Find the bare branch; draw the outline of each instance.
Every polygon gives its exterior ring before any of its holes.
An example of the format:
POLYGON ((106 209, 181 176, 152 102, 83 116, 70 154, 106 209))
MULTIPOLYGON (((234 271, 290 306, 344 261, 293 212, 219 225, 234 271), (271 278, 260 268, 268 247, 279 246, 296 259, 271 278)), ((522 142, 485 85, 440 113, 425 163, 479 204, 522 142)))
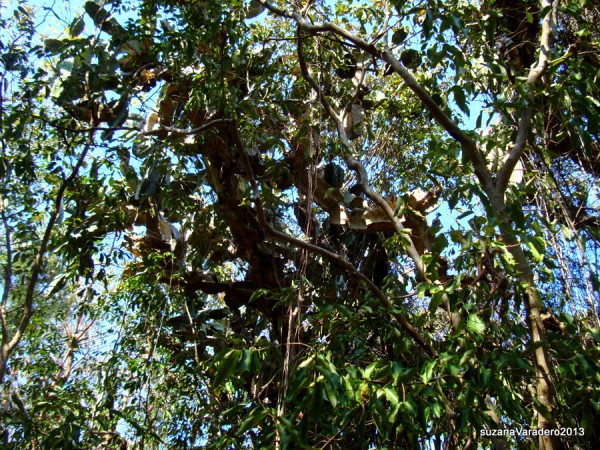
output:
POLYGON ((155 135, 162 134, 166 132, 171 133, 171 137, 179 137, 197 134, 206 131, 219 125, 228 123, 232 123, 235 121, 233 119, 221 118, 219 119, 215 119, 208 122, 199 127, 188 130, 172 127, 161 127, 155 130, 144 131, 140 134, 143 136, 150 136, 155 135))
POLYGON ((533 116, 534 100, 534 88, 547 69, 550 55, 550 46, 555 30, 555 17, 558 6, 558 0, 551 2, 547 0, 541 0, 540 5, 542 10, 546 10, 546 14, 543 20, 540 41, 540 51, 537 64, 530 69, 526 83, 527 95, 526 104, 522 112, 514 145, 498 174, 495 196, 495 202, 503 202, 503 198, 512 173, 515 167, 524 151, 533 116))
MULTIPOLYGON (((301 71, 304 78, 317 93, 320 100, 326 112, 334 122, 344 150, 344 159, 348 167, 356 173, 358 178, 358 184, 363 192, 380 207, 387 215, 394 227, 397 233, 403 233, 404 227, 390 206, 381 195, 370 188, 368 176, 365 167, 360 161, 353 157, 350 151, 350 142, 347 135, 340 116, 336 113, 323 92, 310 73, 304 57, 303 48, 303 39, 299 28, 297 33, 298 39, 298 54, 301 71)), ((409 235, 410 244, 407 253, 413 261, 420 276, 426 279, 426 273, 425 266, 409 235)))
POLYGON ((48 125, 56 129, 76 133, 87 133, 91 131, 140 131, 140 128, 136 127, 93 127, 79 128, 67 127, 54 124, 48 121, 48 125))
POLYGON ((0 210, 5 236, 6 258, 6 265, 4 268, 4 283, 1 303, 0 308, 0 318, 2 330, 2 344, 8 341, 9 337, 6 313, 6 308, 11 289, 12 289, 12 261, 13 257, 11 237, 11 230, 6 213, 3 196, 0 194, 0 210))

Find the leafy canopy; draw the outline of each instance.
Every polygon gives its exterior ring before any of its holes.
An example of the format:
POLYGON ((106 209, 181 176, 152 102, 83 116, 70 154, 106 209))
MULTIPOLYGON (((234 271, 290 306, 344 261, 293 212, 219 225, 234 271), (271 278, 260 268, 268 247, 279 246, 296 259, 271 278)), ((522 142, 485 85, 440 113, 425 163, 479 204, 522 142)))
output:
POLYGON ((86 1, 69 9, 23 2, 1 18, 0 189, 2 281, 0 379, 2 391, 0 439, 6 448, 462 448, 591 448, 600 436, 598 231, 600 11, 592 1, 335 1, 86 1), (532 429, 533 435, 488 436, 481 430, 532 429))

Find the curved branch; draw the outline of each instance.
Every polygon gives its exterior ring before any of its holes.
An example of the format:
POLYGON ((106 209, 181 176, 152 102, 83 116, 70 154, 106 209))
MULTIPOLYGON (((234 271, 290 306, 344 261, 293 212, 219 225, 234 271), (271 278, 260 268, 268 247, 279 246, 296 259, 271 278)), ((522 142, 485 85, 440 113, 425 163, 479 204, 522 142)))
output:
MULTIPOLYGON (((321 88, 316 82, 310 73, 303 53, 303 41, 299 27, 297 32, 298 52, 298 57, 303 77, 317 94, 326 112, 334 122, 344 150, 343 157, 348 167, 355 172, 358 178, 358 185, 364 193, 380 207, 386 214, 393 225, 396 232, 402 235, 404 227, 390 206, 381 195, 370 188, 369 183, 368 175, 364 166, 360 161, 353 157, 350 151, 350 143, 341 119, 328 101, 321 88)), ((411 236, 407 236, 410 242, 407 252, 409 256, 414 262, 417 272, 424 279, 426 279, 426 269, 421 257, 410 237, 411 236)))
POLYGON ((166 132, 171 133, 171 137, 179 137, 197 134, 208 130, 222 124, 233 123, 234 121, 233 119, 219 118, 210 121, 198 127, 188 130, 179 128, 171 127, 161 127, 154 130, 144 131, 140 133, 143 136, 147 136, 158 135, 166 132))
MULTIPOLYGON (((534 273, 520 242, 517 238, 504 209, 504 194, 512 172, 523 152, 529 132, 533 115, 534 95, 534 88, 547 69, 550 50, 550 43, 555 29, 555 17, 559 1, 540 0, 541 10, 547 10, 543 21, 540 42, 540 52, 537 65, 530 70, 525 86, 528 91, 525 108, 522 112, 515 145, 499 172, 497 182, 492 199, 492 205, 500 219, 499 226, 507 250, 513 257, 517 265, 519 279, 527 295, 525 304, 526 316, 530 331, 531 344, 534 348, 533 356, 537 378, 536 389, 537 400, 541 406, 538 410, 538 428, 547 429, 556 426, 554 419, 554 394, 553 369, 549 359, 546 340, 546 331, 540 315, 543 304, 539 290, 535 286, 535 280, 534 273)), ((553 436, 541 435, 539 439, 539 449, 552 450, 556 448, 556 441, 553 436)))
POLYGON ((534 97, 534 88, 547 69, 549 61, 551 40, 555 32, 555 17, 558 6, 558 0, 551 2, 547 0, 541 0, 540 5, 542 10, 547 9, 546 14, 543 20, 540 42, 540 52, 536 66, 531 68, 528 75, 525 87, 528 92, 526 103, 520 118, 515 144, 500 170, 498 174, 495 196, 495 202, 502 201, 512 173, 522 154, 523 154, 533 115, 534 97))

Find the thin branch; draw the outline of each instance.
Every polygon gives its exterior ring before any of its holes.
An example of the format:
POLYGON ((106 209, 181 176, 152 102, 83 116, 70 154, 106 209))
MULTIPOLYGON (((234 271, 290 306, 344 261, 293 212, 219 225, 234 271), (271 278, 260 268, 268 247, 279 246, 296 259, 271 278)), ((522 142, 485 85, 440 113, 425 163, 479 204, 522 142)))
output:
POLYGON ((63 131, 66 131, 76 133, 85 133, 93 131, 140 131, 140 127, 95 127, 79 128, 60 126, 46 120, 46 123, 53 128, 63 131))
POLYGON ((190 135, 194 135, 208 130, 216 126, 223 124, 230 123, 234 123, 234 119, 221 118, 212 120, 196 128, 189 130, 172 127, 161 127, 155 130, 144 131, 140 134, 143 136, 148 136, 162 134, 165 132, 171 133, 172 137, 180 137, 190 135))
POLYGON ((530 69, 525 86, 527 93, 526 104, 522 112, 514 145, 498 174, 495 198, 496 202, 503 202, 504 193, 506 190, 512 173, 520 158, 523 153, 531 125, 533 115, 534 101, 534 90, 535 86, 546 71, 549 63, 550 49, 551 40, 555 32, 555 17, 559 1, 555 0, 552 3, 547 0, 541 0, 540 5, 542 10, 547 9, 546 15, 543 20, 540 42, 540 51, 537 64, 530 69))
POLYGON ((1 303, 0 308, 0 318, 2 330, 2 344, 6 343, 9 339, 8 326, 6 314, 6 308, 11 289, 12 289, 12 262, 13 256, 11 238, 11 230, 6 213, 3 196, 0 193, 0 211, 5 234, 6 260, 6 265, 4 268, 4 283, 1 303))
POLYGON ((390 50, 385 50, 375 55, 389 64, 394 70, 403 80, 408 87, 412 90, 439 125, 443 127, 450 136, 460 143, 462 149, 467 157, 473 165, 474 171, 479 181, 487 192, 492 186, 491 181, 492 179, 485 160, 477 147, 476 142, 453 121, 432 98, 426 90, 419 83, 416 79, 397 59, 390 50))
MULTIPOLYGON (((380 194, 370 188, 368 176, 365 167, 360 161, 353 157, 350 151, 350 142, 348 138, 340 116, 335 111, 320 87, 309 72, 303 52, 303 39, 299 28, 297 33, 298 41, 298 45, 297 49, 299 62, 302 74, 305 79, 317 94, 326 112, 333 121, 335 125, 344 150, 344 159, 348 167, 356 173, 358 178, 358 184, 363 192, 383 210, 393 225, 397 233, 402 234, 404 230, 404 227, 399 219, 395 216, 395 212, 380 194)), ((422 278, 426 280, 426 269, 421 257, 415 247, 410 236, 406 236, 411 243, 407 249, 408 256, 413 260, 417 271, 422 278)))
POLYGON ((2 358, 0 370, 0 382, 3 381, 8 356, 12 353, 21 340, 25 331, 27 328, 34 312, 34 301, 36 288, 45 263, 47 250, 56 222, 60 214, 62 206, 62 202, 66 189, 70 186, 77 176, 80 169, 93 143, 93 137, 94 133, 90 130, 87 141, 77 161, 70 174, 61 184, 56 194, 54 203, 54 207, 47 224, 34 261, 30 278, 27 284, 21 320, 10 341, 2 344, 2 358))
MULTIPOLYGON (((537 410, 537 420, 538 428, 545 429, 556 426, 554 415, 554 402, 555 396, 553 367, 549 359, 546 338, 546 329, 541 317, 543 302, 539 291, 535 286, 534 272, 504 210, 504 195, 510 176, 523 152, 531 125, 534 103, 534 88, 548 67, 551 40, 555 31, 555 21, 559 0, 555 0, 551 3, 547 0, 540 0, 541 11, 546 11, 543 21, 540 42, 540 52, 537 65, 530 70, 525 87, 527 91, 526 104, 522 113, 514 147, 499 172, 497 185, 493 193, 492 204, 500 218, 499 227, 508 252, 512 255, 516 263, 519 279, 526 293, 525 309, 530 332, 531 345, 536 346, 533 353, 536 372, 536 398, 539 403, 537 410)), ((553 436, 541 435, 539 439, 539 447, 548 450, 556 449, 556 441, 553 436)))
POLYGON ((321 450, 325 450, 331 443, 335 441, 338 436, 343 433, 343 432, 348 426, 354 418, 358 413, 359 411, 363 410, 363 406, 360 406, 355 408, 355 409, 347 418, 346 422, 339 428, 337 432, 326 441, 320 448, 321 450))
POLYGON ((389 25, 390 19, 391 21, 392 12, 391 10, 392 6, 390 3, 386 3, 385 15, 384 20, 382 26, 382 32, 373 41, 374 44, 380 37, 383 37, 382 45, 386 48, 388 47, 388 33, 391 28, 389 25))
MULTIPOLYGON (((4 269, 4 283, 1 303, 0 306, 0 315, 2 339, 2 346, 9 339, 8 330, 8 326, 6 314, 6 307, 12 284, 12 254, 11 231, 6 214, 4 201, 4 197, 0 194, 0 208, 2 220, 5 232, 6 252, 6 265, 4 269)), ((6 146, 6 142, 4 138, 4 89, 0 88, 0 120, 1 148, 3 156, 7 156, 6 146)), ((4 86, 6 71, 0 77, 0 85, 4 86)), ((6 176, 2 179, 6 183, 6 176)), ((4 360, 4 353, 0 357, 4 360)))

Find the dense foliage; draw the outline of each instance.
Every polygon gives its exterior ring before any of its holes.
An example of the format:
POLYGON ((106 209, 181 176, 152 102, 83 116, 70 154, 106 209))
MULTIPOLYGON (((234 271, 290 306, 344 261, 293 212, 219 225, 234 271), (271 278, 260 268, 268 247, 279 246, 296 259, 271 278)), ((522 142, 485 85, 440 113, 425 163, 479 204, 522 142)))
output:
POLYGON ((0 184, 1 254, 0 445, 4 448, 300 448, 347 449, 488 448, 591 449, 600 439, 600 279, 598 274, 600 234, 600 8, 591 0, 464 0, 266 1, 100 0, 47 4, 32 2, 1 8, 0 184))

